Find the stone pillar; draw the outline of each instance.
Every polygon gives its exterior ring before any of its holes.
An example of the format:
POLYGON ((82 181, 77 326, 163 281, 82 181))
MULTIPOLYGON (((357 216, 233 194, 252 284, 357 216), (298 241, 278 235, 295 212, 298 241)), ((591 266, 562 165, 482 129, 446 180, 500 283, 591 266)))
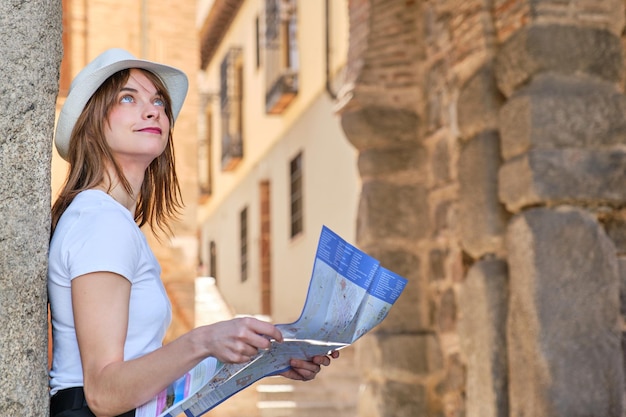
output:
POLYGON ((608 416, 621 417, 622 407, 623 376, 620 339, 618 325, 619 301, 619 277, 615 247, 594 216, 581 209, 563 206, 555 209, 537 208, 523 211, 512 220, 507 233, 508 262, 510 269, 510 299, 508 325, 508 338, 511 416, 608 416))
POLYGON ((358 215, 357 244, 412 281, 383 326, 363 342, 364 394, 360 400, 363 416, 409 415, 486 417, 545 417, 573 415, 618 416, 621 412, 622 371, 617 324, 619 311, 613 295, 618 281, 616 251, 606 237, 605 228, 621 256, 626 252, 626 214, 614 208, 624 206, 623 174, 626 168, 622 46, 619 41, 625 21, 623 0, 537 1, 520 0, 414 1, 351 0, 350 7, 351 26, 346 95, 340 97, 342 124, 351 143, 359 150, 363 192, 358 215), (596 244, 579 265, 578 244, 596 244), (595 307, 569 305, 564 294, 577 301, 587 296, 595 307), (549 226, 555 223, 579 231, 566 237, 549 226), (584 340, 579 330, 593 328, 594 340, 584 340), (547 259, 562 260, 565 270, 551 268, 547 259), (595 366, 577 366, 580 356, 588 356, 595 366), (576 384, 576 379, 595 385, 591 390, 576 384), (579 411, 564 404, 572 400, 579 411))
POLYGON ((619 278, 615 248, 598 221, 614 217, 613 207, 624 204, 623 173, 626 168, 624 100, 620 85, 623 81, 623 62, 620 38, 624 22, 624 5, 622 1, 584 1, 578 2, 544 1, 497 2, 494 13, 500 45, 495 72, 499 88, 507 98, 500 114, 499 129, 503 161, 498 180, 499 197, 509 212, 518 213, 509 224, 506 237, 506 249, 510 275, 510 297, 507 328, 510 415, 520 417, 622 416, 623 375, 619 331, 619 278))
POLYGON ((48 412, 46 275, 50 222, 50 173, 51 147, 62 49, 61 40, 61 1, 40 0, 25 2, 0 2, 0 54, 2 61, 0 68, 0 216, 2 223, 0 231, 0 337, 0 416, 47 416, 48 412))
POLYGON ((420 100, 418 60, 421 44, 415 40, 420 38, 417 3, 397 0, 350 0, 350 40, 346 87, 339 98, 342 126, 349 140, 359 151, 358 166, 362 180, 362 193, 358 211, 356 242, 358 246, 380 260, 383 265, 406 277, 409 284, 385 321, 356 344, 362 387, 358 405, 360 417, 409 417, 428 414, 431 408, 429 375, 442 367, 441 351, 438 340, 428 325, 428 298, 422 270, 425 266, 417 242, 427 237, 430 230, 426 180, 427 154, 420 142, 420 100), (385 31, 392 36, 380 36, 385 31))
POLYGON ((508 384, 506 336, 506 327, 508 304, 508 268, 505 260, 492 258, 479 261, 470 268, 461 291, 459 301, 463 312, 459 324, 459 333, 461 344, 467 360, 466 402, 466 415, 478 417, 508 417, 508 384))
POLYGON ((460 288, 459 307, 459 338, 467 372, 465 383, 465 409, 467 417, 509 417, 508 376, 506 346, 506 324, 508 297, 508 271, 505 257, 504 238, 510 213, 505 209, 498 196, 498 173, 502 163, 498 119, 504 98, 497 88, 494 71, 494 51, 493 21, 486 2, 478 2, 482 7, 483 30, 477 35, 486 48, 473 59, 469 56, 466 61, 480 63, 461 86, 456 104, 460 147, 458 162, 459 197, 458 202, 458 236, 464 252, 470 259, 466 260, 468 271, 460 288))

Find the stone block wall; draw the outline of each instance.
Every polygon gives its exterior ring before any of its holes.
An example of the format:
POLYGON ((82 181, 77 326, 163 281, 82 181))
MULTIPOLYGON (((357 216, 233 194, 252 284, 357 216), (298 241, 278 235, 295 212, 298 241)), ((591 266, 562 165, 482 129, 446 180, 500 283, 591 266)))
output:
POLYGON ((347 82, 340 112, 345 135, 360 152, 359 165, 363 186, 358 216, 357 243, 411 282, 384 324, 361 345, 364 388, 360 408, 360 416, 456 416, 483 417, 622 416, 624 381, 620 310, 620 289, 624 276, 625 219, 622 207, 626 200, 624 178, 626 165, 624 101, 623 0, 542 1, 518 0, 477 0, 424 2, 401 0, 356 0, 350 1, 351 32, 347 82))
POLYGON ((0 329, 0 416, 48 416, 47 357, 46 319, 47 309, 46 276, 50 225, 50 141, 54 126, 54 105, 58 90, 59 70, 62 52, 61 29, 62 12, 60 2, 34 1, 25 3, 5 2, 0 3, 0 54, 2 61, 0 68, 0 251, 0 329))

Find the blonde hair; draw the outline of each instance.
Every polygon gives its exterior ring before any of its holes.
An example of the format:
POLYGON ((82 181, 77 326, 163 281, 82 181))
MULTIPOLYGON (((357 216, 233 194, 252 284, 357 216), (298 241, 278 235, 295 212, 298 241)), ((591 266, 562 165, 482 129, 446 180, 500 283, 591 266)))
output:
MULTIPOLYGON (((90 98, 73 128, 69 143, 68 160, 70 167, 66 180, 52 208, 52 220, 51 229, 53 234, 60 218, 75 197, 82 191, 93 188, 102 183, 108 174, 107 167, 110 166, 126 191, 131 194, 131 186, 113 155, 106 141, 104 133, 110 110, 115 103, 119 92, 129 79, 131 69, 125 69, 114 74, 107 79, 90 98)), ((146 70, 140 69, 153 84, 165 102, 165 111, 170 121, 170 129, 165 150, 147 168, 138 198, 135 214, 135 220, 139 227, 148 224, 156 234, 160 232, 171 233, 168 222, 176 218, 183 206, 179 183, 176 174, 172 130, 174 123, 170 96, 162 80, 155 74, 146 70)))

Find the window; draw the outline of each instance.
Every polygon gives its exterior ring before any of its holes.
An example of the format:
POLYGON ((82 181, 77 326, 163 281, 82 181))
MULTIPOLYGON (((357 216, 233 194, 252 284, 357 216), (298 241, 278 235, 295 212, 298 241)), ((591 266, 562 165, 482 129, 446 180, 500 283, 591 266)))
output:
POLYGON ((297 42, 297 12, 295 0, 266 0, 266 27, 265 31, 266 57, 265 63, 266 69, 266 113, 271 114, 281 114, 298 93, 298 67, 299 69, 297 42))
POLYGON ((198 175, 199 189, 200 203, 204 203, 212 193, 212 175, 211 171, 212 167, 212 115, 210 111, 207 111, 205 119, 205 131, 204 138, 199 141, 198 146, 198 175))
POLYGON ((247 207, 240 212, 240 264, 241 282, 247 281, 248 277, 248 216, 247 207))
POLYGON ((222 151, 221 158, 222 170, 227 171, 233 170, 241 160, 243 156, 243 57, 241 48, 231 48, 226 55, 221 64, 221 78, 220 95, 222 126, 222 151))
POLYGON ((217 264, 216 249, 216 245, 215 241, 210 241, 209 244, 209 276, 213 277, 214 278, 216 283, 217 283, 217 264))
POLYGON ((291 227, 291 236, 292 238, 303 232, 303 180, 302 153, 299 153, 290 163, 290 205, 291 227))

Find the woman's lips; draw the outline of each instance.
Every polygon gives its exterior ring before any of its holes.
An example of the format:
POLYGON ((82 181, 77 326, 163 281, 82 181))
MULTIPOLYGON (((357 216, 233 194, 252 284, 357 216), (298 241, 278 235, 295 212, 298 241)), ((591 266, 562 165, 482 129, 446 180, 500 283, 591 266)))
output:
POLYGON ((138 130, 141 132, 157 134, 161 135, 162 131, 160 128, 152 127, 148 127, 150 128, 145 128, 138 130))

